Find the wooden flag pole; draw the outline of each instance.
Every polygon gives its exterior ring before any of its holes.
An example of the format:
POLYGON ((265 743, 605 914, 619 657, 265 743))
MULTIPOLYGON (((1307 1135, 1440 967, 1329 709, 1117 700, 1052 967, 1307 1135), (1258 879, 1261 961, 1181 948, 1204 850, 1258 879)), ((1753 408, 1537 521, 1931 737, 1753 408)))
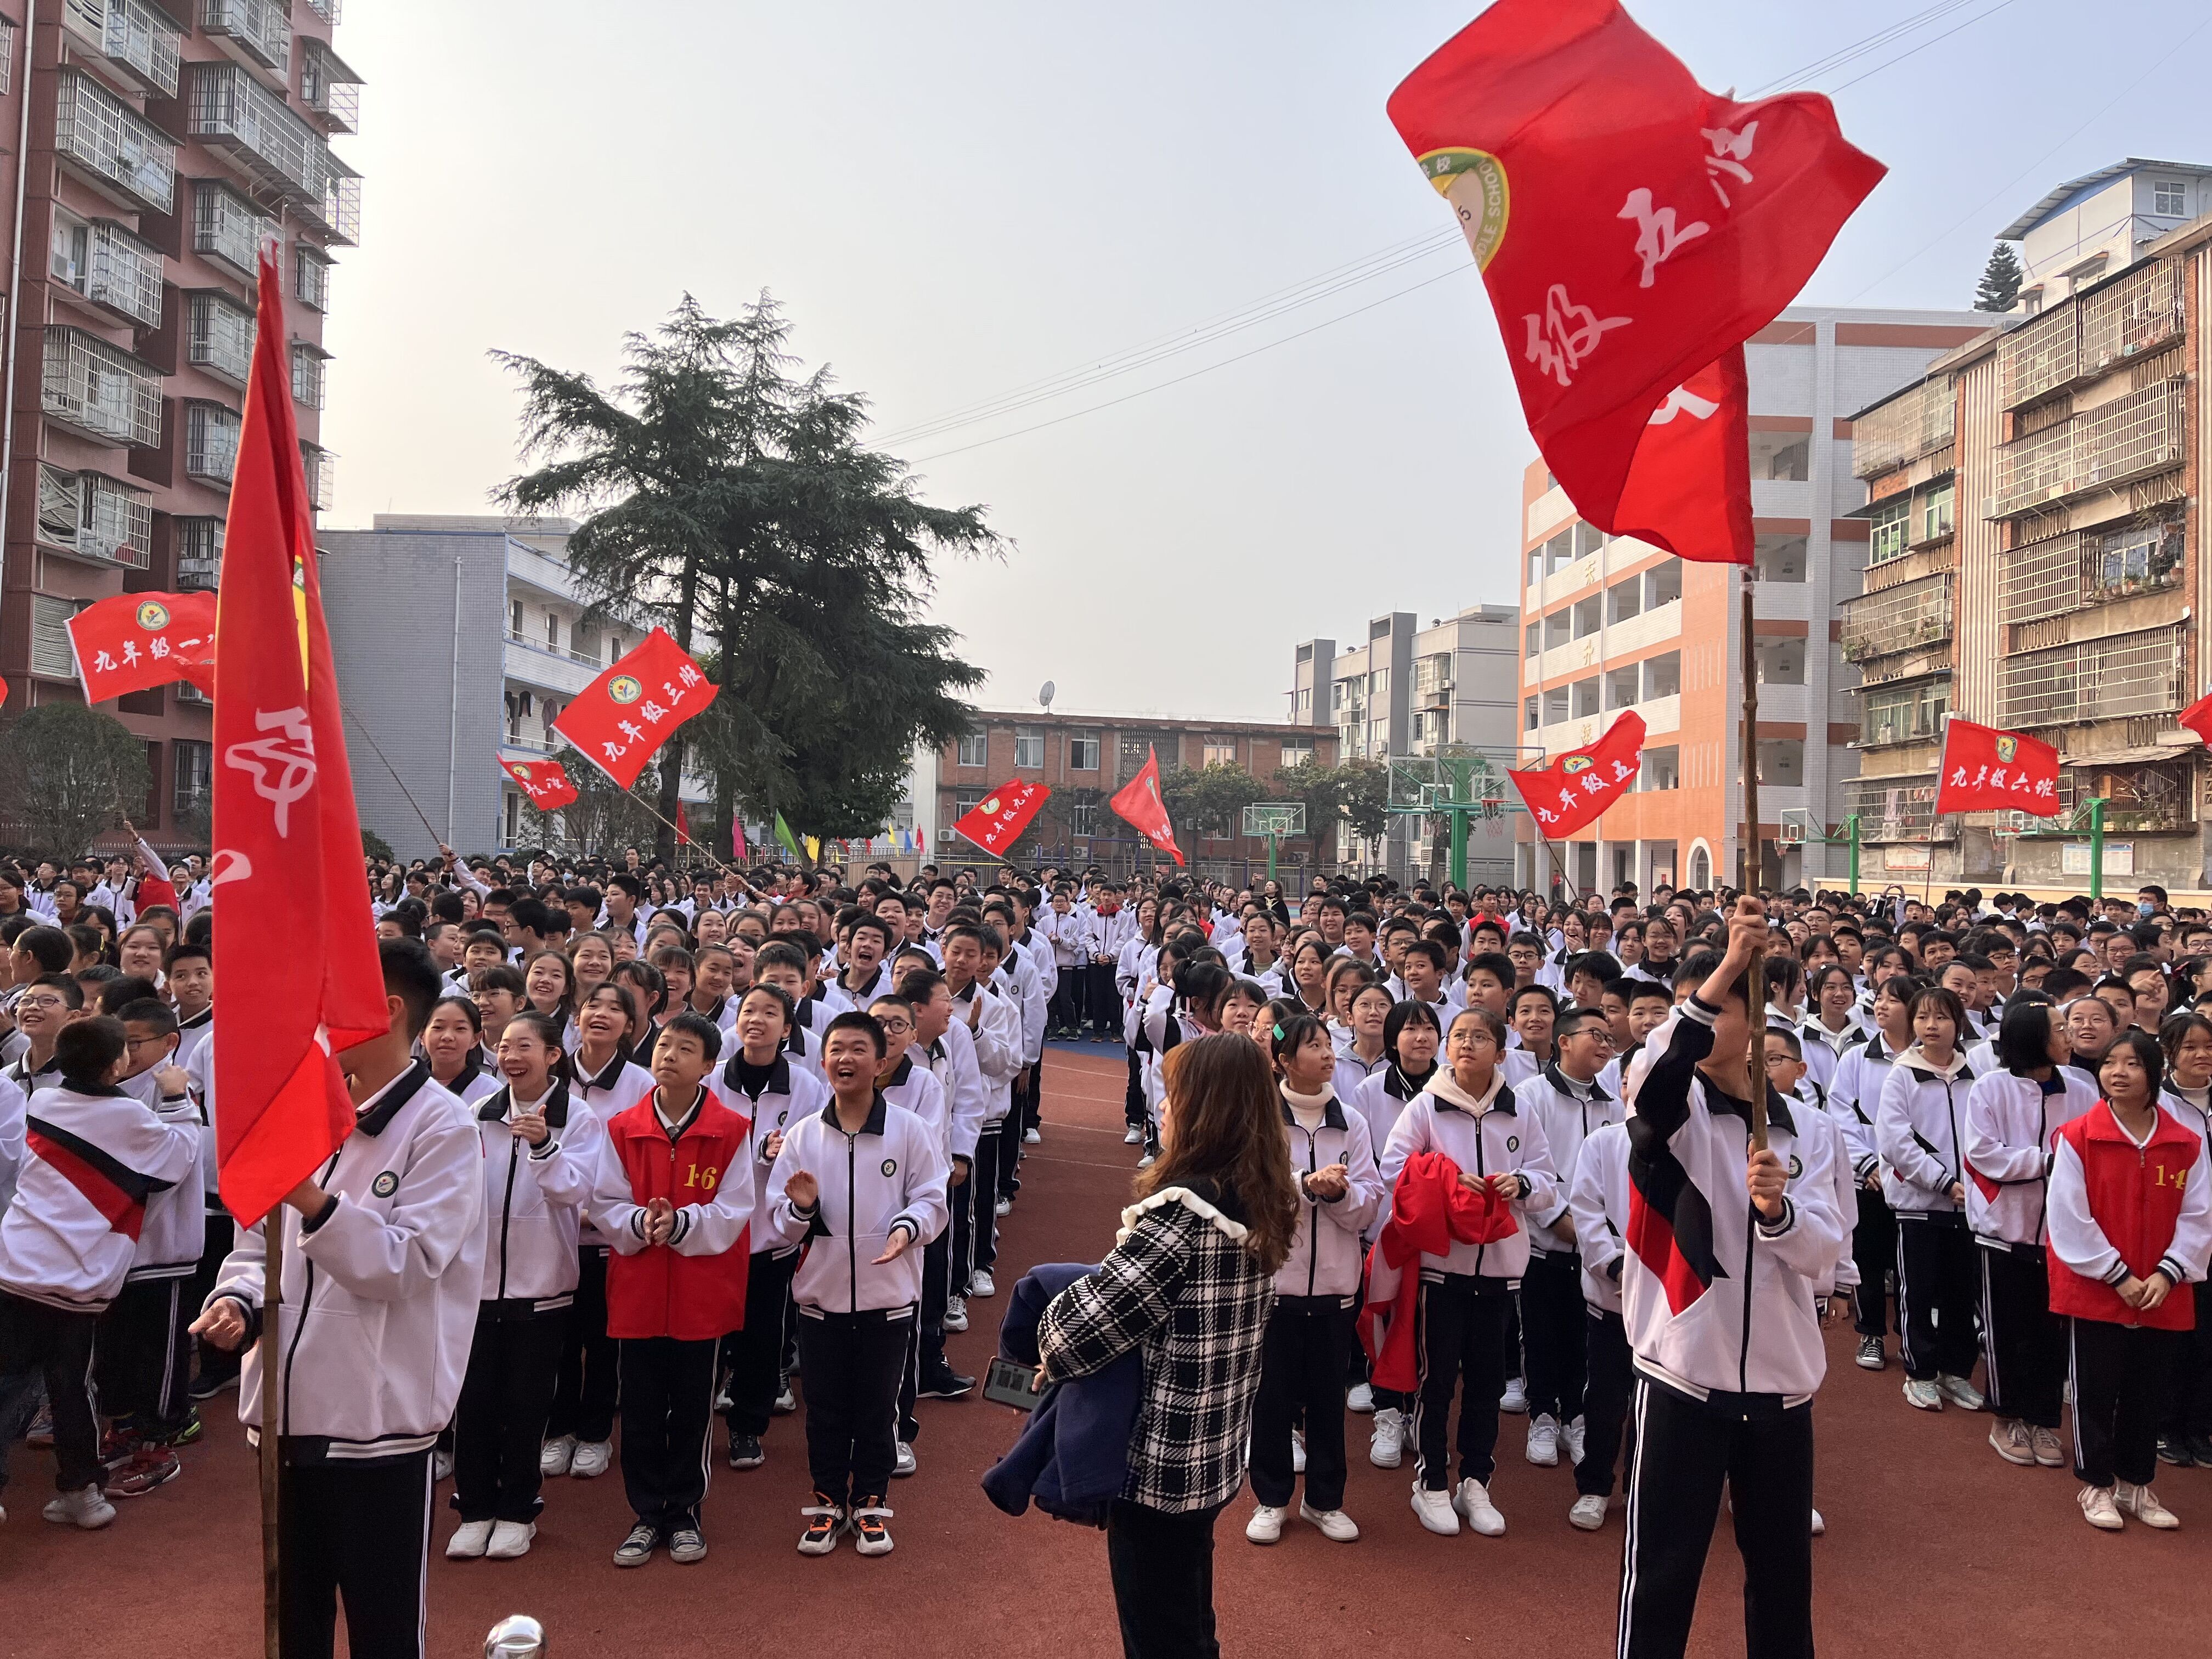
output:
MULTIPOLYGON (((1757 750, 1758 709, 1753 594, 1754 567, 1742 567, 1741 570, 1741 649, 1742 686, 1741 743, 1743 773, 1743 895, 1756 896, 1759 884, 1760 848, 1757 750)), ((1763 951, 1755 947, 1747 969, 1746 1006, 1747 1028, 1747 1085, 1751 1115, 1751 1146, 1755 1152, 1767 1148, 1768 1134, 1765 1060, 1765 998, 1763 951)))
POLYGON ((264 1218, 264 1282, 260 1332, 258 1338, 261 1423, 258 1463, 260 1494, 265 1659, 281 1659, 280 1577, 280 1456, 281 1421, 277 1337, 282 1301, 282 1262, 284 1206, 278 1204, 264 1218))

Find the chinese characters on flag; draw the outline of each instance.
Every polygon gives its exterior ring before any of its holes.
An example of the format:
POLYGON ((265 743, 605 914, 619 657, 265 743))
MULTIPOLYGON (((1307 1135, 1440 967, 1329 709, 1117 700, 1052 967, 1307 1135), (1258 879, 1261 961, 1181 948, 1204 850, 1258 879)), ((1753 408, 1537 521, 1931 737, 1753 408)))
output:
POLYGON ((579 794, 560 763, 550 761, 513 762, 501 759, 501 769, 539 811, 551 811, 575 801, 579 794))
POLYGON ((1021 832, 1035 817, 1051 792, 1044 785, 1017 780, 993 791, 975 807, 953 823, 952 830, 996 856, 1003 856, 1013 847, 1021 832))
POLYGON ((564 708, 552 726, 623 790, 631 788, 646 764, 679 724, 704 710, 720 690, 665 631, 656 627, 638 647, 628 653, 564 708))
POLYGON ((94 704, 184 678, 210 696, 213 692, 216 602, 214 593, 137 592, 118 594, 94 603, 71 617, 68 624, 87 701, 94 704))
POLYGON ((2048 817, 2063 810, 2057 793, 2059 758, 2055 747, 2027 735, 1990 727, 1954 718, 1947 725, 1942 769, 1934 810, 1936 816, 1988 810, 2015 810, 2048 817))
POLYGON ((1148 746, 1147 759, 1143 768, 1109 802, 1111 810, 1140 832, 1152 845, 1171 854, 1179 867, 1186 861, 1175 840, 1171 824, 1160 793, 1156 750, 1148 746))
POLYGON ((1731 354, 1792 301, 1851 211, 1886 170, 1843 140, 1826 98, 1796 93, 1744 104, 1703 90, 1680 61, 1634 23, 1614 0, 1498 0, 1407 76, 1389 100, 1389 114, 1424 173, 1459 216, 1497 313, 1529 427, 1550 471, 1587 522, 1704 561, 1747 560, 1748 480, 1702 470, 1741 457, 1741 440, 1697 441, 1698 431, 1743 422, 1731 354))
POLYGON ((1638 772, 1645 726, 1640 714, 1625 711, 1595 746, 1569 753, 1545 768, 1507 774, 1536 821, 1540 835, 1547 838, 1565 837, 1597 819, 1619 795, 1627 791, 1638 772))

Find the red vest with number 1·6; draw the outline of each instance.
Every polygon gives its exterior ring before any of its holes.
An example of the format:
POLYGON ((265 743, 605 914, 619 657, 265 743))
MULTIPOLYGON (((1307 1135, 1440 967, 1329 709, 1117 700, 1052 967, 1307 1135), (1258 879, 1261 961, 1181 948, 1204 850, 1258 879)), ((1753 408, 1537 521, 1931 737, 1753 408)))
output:
MULTIPOLYGON (((2101 1104, 2066 1123, 2057 1133, 2081 1160, 2090 1213, 2130 1273, 2142 1279, 2155 1270, 2173 1243, 2190 1169, 2206 1152, 2196 1134, 2161 1109, 2150 1139, 2140 1149, 2119 1127, 2109 1107, 2101 1104)), ((2125 1304, 2115 1287, 2075 1273, 2053 1250, 2048 1261, 2051 1304, 2052 1313, 2124 1325, 2181 1331, 2194 1328, 2195 1297, 2179 1285, 2159 1307, 2148 1312, 2125 1304)))
MULTIPOLYGON (((607 1276, 608 1335, 619 1340, 665 1336, 681 1340, 708 1340, 744 1327, 750 1243, 743 1241, 719 1255, 684 1255, 669 1246, 652 1246, 635 1254, 611 1253, 607 1276)), ((641 1206, 662 1197, 678 1208, 712 1199, 724 1180, 751 1181, 747 1119, 708 1096, 695 1118, 672 1145, 649 1095, 606 1124, 611 1149, 626 1173, 633 1202, 641 1206)))

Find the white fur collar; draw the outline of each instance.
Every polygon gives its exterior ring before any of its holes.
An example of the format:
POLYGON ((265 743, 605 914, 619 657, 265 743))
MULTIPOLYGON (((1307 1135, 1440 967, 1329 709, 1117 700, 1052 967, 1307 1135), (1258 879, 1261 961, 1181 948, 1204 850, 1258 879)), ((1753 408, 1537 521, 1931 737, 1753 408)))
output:
POLYGON ((1117 1244, 1127 1240, 1137 1223, 1146 1213, 1171 1203, 1178 1203, 1212 1224, 1232 1243, 1244 1243, 1249 1230, 1186 1188, 1177 1186, 1158 1190, 1122 1211, 1121 1228, 1116 1237, 1117 1244))

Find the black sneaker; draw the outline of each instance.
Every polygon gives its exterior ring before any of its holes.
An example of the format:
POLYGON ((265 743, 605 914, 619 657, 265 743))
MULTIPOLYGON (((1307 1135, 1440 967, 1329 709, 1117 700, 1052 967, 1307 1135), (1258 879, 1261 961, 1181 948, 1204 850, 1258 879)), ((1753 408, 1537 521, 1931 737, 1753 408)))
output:
POLYGON ((2212 1468, 2212 1436, 2191 1435, 2185 1442, 2193 1462, 2200 1468, 2212 1468))
POLYGON ((833 1552, 848 1521, 844 1507, 817 1490, 812 1494, 813 1503, 800 1510, 808 1522, 797 1546, 799 1553, 818 1556, 833 1552))
POLYGON ((970 1392, 975 1385, 975 1377, 957 1374, 949 1366, 923 1381, 917 1390, 917 1397, 924 1399, 951 1400, 960 1398, 970 1392))
POLYGON ((759 1437, 750 1435, 732 1435, 729 1442, 727 1462, 730 1468, 741 1470, 758 1468, 765 1462, 765 1452, 759 1437))
POLYGON ((2179 1467, 2190 1467, 2195 1461, 2181 1440, 2161 1434, 2158 1437, 2155 1453, 2160 1462, 2179 1467))
POLYGON ((659 1540, 658 1529, 651 1525, 641 1522, 634 1527, 614 1553, 613 1560, 616 1566, 629 1568, 640 1567, 648 1562, 659 1540))
POLYGON ((228 1374, 210 1376, 204 1373, 193 1377, 188 1388, 188 1397, 194 1401, 204 1401, 239 1385, 239 1372, 234 1371, 228 1374))

